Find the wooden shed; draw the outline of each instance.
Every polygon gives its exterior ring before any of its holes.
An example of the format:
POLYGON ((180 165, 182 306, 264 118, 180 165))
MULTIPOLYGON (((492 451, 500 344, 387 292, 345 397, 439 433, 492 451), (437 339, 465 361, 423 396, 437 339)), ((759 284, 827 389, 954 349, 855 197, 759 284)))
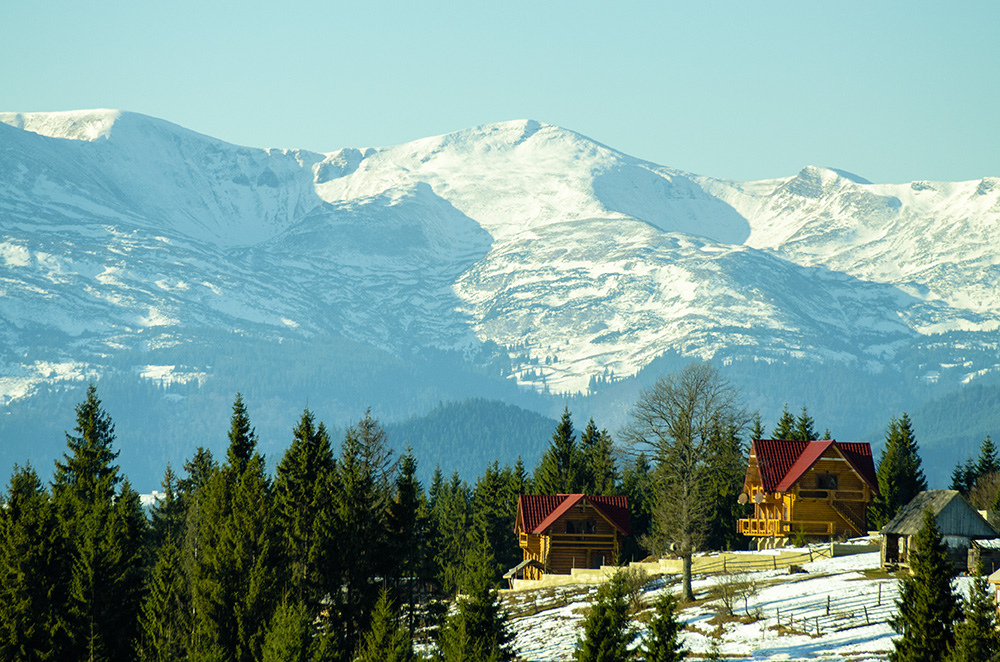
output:
POLYGON ((998 533, 963 495, 955 490, 929 490, 920 493, 897 513, 895 517, 882 528, 881 562, 884 567, 909 567, 909 560, 914 538, 923 525, 924 512, 929 509, 949 550, 949 559, 957 569, 966 570, 972 541, 996 538, 998 533))
POLYGON ((561 494, 557 495, 523 495, 519 497, 516 527, 519 545, 523 551, 524 562, 517 568, 525 579, 539 579, 544 574, 569 574, 572 568, 595 568, 616 563, 623 538, 630 533, 627 498, 623 496, 591 496, 580 494, 561 494))
POLYGON ((751 518, 737 520, 738 533, 758 539, 758 547, 779 546, 787 543, 790 537, 801 534, 811 538, 826 538, 859 536, 867 534, 867 506, 878 492, 876 475, 869 444, 828 440, 809 441, 791 440, 752 440, 743 493, 739 497, 741 503, 753 503, 755 512, 751 518))

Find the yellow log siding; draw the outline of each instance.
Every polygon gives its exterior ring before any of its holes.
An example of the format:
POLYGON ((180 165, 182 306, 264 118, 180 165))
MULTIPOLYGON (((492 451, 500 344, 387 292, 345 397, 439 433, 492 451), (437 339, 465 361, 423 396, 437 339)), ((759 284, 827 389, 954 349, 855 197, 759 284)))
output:
POLYGON ((834 448, 830 449, 785 492, 763 492, 755 457, 751 456, 745 490, 754 506, 754 517, 738 521, 738 533, 756 537, 790 537, 800 532, 814 536, 855 536, 865 534, 867 506, 873 496, 870 488, 834 448))
MULTIPOLYGON (((580 503, 557 520, 542 534, 519 533, 519 545, 522 549, 524 560, 535 560, 542 564, 546 573, 567 574, 574 568, 592 568, 616 563, 620 547, 621 533, 588 503, 580 503)), ((543 573, 537 569, 526 569, 526 579, 539 579, 543 573)))

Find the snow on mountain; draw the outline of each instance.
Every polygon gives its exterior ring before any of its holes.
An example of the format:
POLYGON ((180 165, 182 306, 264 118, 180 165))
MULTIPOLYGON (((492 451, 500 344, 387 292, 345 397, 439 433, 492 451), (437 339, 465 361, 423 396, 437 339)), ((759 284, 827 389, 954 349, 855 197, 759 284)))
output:
MULTIPOLYGON (((192 329, 231 329, 273 338, 336 335, 402 355, 433 349, 474 353, 489 345, 509 357, 515 380, 542 390, 583 391, 595 375, 632 375, 664 352, 728 358, 839 360, 878 369, 923 334, 953 330, 988 331, 998 328, 1000 181, 876 185, 841 171, 808 167, 794 177, 760 182, 732 182, 689 174, 633 158, 570 131, 528 120, 493 124, 386 148, 344 149, 329 154, 237 147, 153 118, 114 110, 63 113, 0 113, 0 335, 5 351, 0 369, 0 395, 17 398, 39 382, 77 378, 123 347, 180 345, 192 329)), ((211 372, 195 366, 199 380, 211 372)))

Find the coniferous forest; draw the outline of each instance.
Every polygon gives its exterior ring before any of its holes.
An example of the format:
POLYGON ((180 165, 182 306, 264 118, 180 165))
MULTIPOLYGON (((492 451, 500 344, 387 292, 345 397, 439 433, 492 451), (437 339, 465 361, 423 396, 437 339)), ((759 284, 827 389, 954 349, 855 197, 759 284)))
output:
MULTIPOLYGON (((533 493, 617 494, 628 497, 632 534, 625 542, 619 561, 637 560, 687 540, 690 550, 745 548, 734 522, 748 513, 737 501, 746 471, 746 436, 764 436, 763 424, 738 406, 738 394, 707 364, 695 364, 644 393, 620 442, 591 419, 578 431, 567 407, 536 466, 490 464, 474 481, 436 469, 426 487, 418 477, 419 460, 409 448, 395 449, 385 429, 368 410, 336 440, 307 407, 290 429, 288 445, 275 467, 266 466, 248 409, 239 393, 234 399, 228 430, 206 431, 227 439, 225 456, 216 457, 203 447, 194 448, 182 467, 165 467, 159 497, 147 507, 119 467, 115 424, 92 384, 75 410, 75 428, 66 434, 66 448, 50 477, 28 464, 16 467, 0 500, 0 660, 234 660, 506 660, 512 658, 511 634, 497 594, 503 572, 523 559, 514 534, 518 495, 533 493), (695 412, 706 422, 696 429, 664 431, 658 418, 643 418, 642 413, 679 389, 704 402, 717 402, 723 393, 728 407, 695 412), (682 532, 672 525, 667 502, 682 480, 699 495, 700 530, 682 532), (681 460, 696 473, 678 476, 681 460)), ((872 506, 874 519, 889 519, 913 490, 925 488, 912 429, 906 415, 889 423, 886 450, 879 462, 879 481, 886 498, 872 506)), ((998 465, 995 448, 987 437, 977 462, 955 468, 968 489, 992 483, 998 465)), ((771 437, 816 439, 819 429, 804 407, 796 418, 786 408, 771 437)), ((691 420, 687 410, 675 412, 679 420, 691 420)))

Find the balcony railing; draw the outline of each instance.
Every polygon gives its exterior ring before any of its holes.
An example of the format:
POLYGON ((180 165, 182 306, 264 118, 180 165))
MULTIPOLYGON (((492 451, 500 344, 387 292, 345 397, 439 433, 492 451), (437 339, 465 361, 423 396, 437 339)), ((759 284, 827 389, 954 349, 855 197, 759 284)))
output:
POLYGON ((800 532, 806 535, 834 535, 834 522, 794 520, 766 519, 741 519, 737 521, 738 533, 750 536, 761 536, 765 537, 793 535, 800 532))

